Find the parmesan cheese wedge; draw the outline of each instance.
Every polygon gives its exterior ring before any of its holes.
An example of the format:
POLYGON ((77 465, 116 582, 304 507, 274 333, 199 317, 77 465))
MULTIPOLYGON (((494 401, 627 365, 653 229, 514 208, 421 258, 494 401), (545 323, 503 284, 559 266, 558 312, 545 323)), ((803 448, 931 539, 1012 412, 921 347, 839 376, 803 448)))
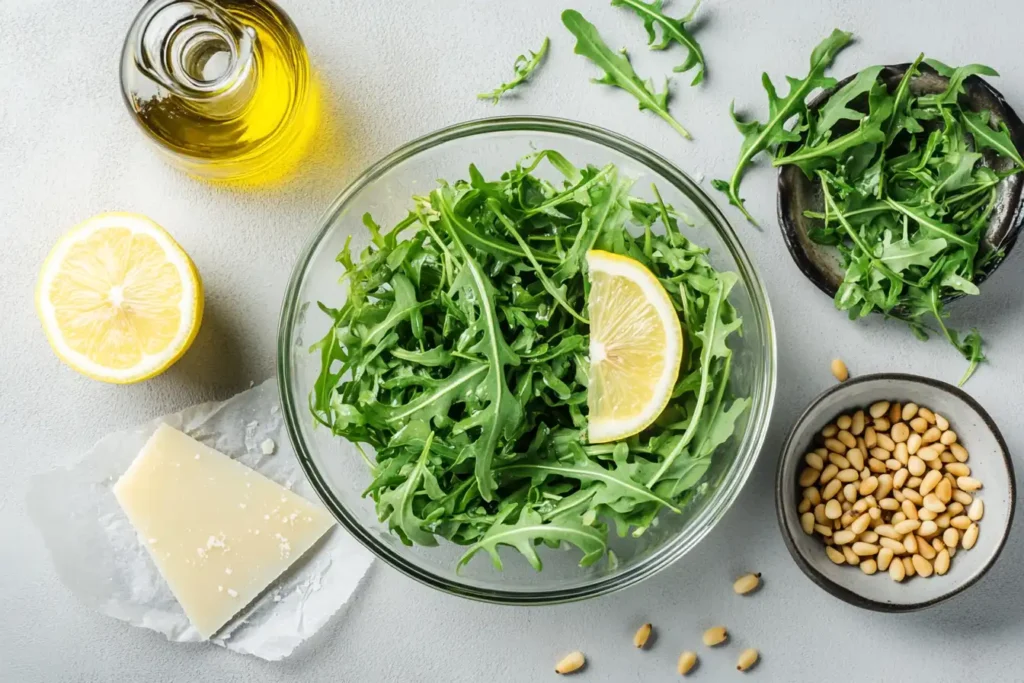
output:
POLYGON ((335 522, 321 506, 309 502, 248 467, 169 426, 161 424, 114 487, 115 496, 191 623, 204 638, 210 638, 319 540, 335 522))

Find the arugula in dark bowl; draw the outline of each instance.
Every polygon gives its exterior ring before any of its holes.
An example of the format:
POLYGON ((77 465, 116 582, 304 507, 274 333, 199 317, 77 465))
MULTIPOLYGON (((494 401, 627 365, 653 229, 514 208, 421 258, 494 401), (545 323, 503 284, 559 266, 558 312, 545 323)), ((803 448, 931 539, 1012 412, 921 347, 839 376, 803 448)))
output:
POLYGON ((978 286, 992 273, 1015 242, 1022 221, 1023 161, 1018 149, 1024 139, 1024 125, 1003 99, 980 75, 996 75, 990 67, 971 65, 954 69, 922 56, 912 64, 865 69, 817 95, 792 129, 800 138, 779 147, 772 162, 779 167, 779 220, 789 248, 800 269, 854 319, 876 312, 905 321, 920 339, 938 332, 970 362, 961 384, 984 358, 981 334, 975 329, 963 336, 947 326, 945 304, 959 297, 979 294, 978 286))

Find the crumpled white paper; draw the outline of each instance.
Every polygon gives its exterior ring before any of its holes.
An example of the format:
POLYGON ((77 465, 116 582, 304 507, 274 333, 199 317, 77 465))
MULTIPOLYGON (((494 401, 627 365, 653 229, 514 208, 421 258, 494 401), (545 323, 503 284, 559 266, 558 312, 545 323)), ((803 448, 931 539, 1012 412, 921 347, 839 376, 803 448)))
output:
MULTIPOLYGON (((276 380, 269 380, 224 402, 203 404, 103 438, 75 464, 33 477, 28 494, 28 513, 43 535, 59 576, 77 598, 103 613, 162 634, 174 642, 202 641, 171 592, 112 493, 112 487, 159 424, 163 422, 232 457, 314 503, 318 499, 302 473, 292 449, 281 417, 276 380)), ((349 599, 372 562, 373 556, 343 529, 335 527, 210 642, 271 661, 284 658, 328 621, 349 599)))

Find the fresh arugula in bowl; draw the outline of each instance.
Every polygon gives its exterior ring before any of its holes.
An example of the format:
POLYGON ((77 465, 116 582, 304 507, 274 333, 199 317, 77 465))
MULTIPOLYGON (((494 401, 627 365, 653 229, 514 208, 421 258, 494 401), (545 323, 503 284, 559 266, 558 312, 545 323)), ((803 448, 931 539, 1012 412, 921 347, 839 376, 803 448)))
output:
POLYGON ((333 325, 315 348, 322 366, 309 403, 316 420, 363 451, 373 477, 365 492, 374 499, 379 517, 405 544, 436 545, 439 537, 468 547, 460 566, 482 549, 501 567, 497 546, 514 546, 539 570, 538 544, 572 544, 583 551, 582 566, 598 561, 607 552, 609 523, 622 535, 644 533, 662 510, 679 511, 702 479, 719 447, 733 436, 750 400, 730 395, 731 339, 742 323, 728 298, 738 276, 712 268, 706 253, 682 234, 679 215, 659 197, 652 203, 630 195, 631 182, 614 166, 577 168, 557 152, 547 149, 528 158, 496 180, 488 180, 471 165, 468 180, 442 184, 426 196, 414 197, 415 209, 389 231, 364 216, 372 243, 356 257, 347 243, 339 258, 349 290, 340 307, 319 303, 333 325), (671 404, 651 427, 618 443, 590 444, 587 439, 588 334, 586 252, 599 248, 636 259, 652 271, 668 292, 684 327, 685 353, 671 404), (563 180, 550 183, 537 168, 546 162, 563 180))

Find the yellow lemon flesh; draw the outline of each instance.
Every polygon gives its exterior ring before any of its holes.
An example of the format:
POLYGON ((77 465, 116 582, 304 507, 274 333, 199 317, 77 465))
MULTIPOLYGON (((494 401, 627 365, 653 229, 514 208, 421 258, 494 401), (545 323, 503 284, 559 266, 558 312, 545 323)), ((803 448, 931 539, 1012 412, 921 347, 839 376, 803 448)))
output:
POLYGON ((194 339, 201 323, 203 301, 201 280, 190 258, 164 229, 144 216, 126 213, 106 213, 92 217, 71 230, 57 242, 44 263, 36 290, 36 308, 51 346, 64 362, 88 377, 112 383, 133 383, 161 373, 182 356, 194 339))
POLYGON ((642 264, 632 258, 592 249, 587 256, 591 284, 588 305, 590 320, 590 360, 588 398, 588 438, 591 443, 602 443, 623 439, 639 432, 654 422, 668 404, 678 376, 684 345, 680 321, 668 294, 654 275, 642 264))

